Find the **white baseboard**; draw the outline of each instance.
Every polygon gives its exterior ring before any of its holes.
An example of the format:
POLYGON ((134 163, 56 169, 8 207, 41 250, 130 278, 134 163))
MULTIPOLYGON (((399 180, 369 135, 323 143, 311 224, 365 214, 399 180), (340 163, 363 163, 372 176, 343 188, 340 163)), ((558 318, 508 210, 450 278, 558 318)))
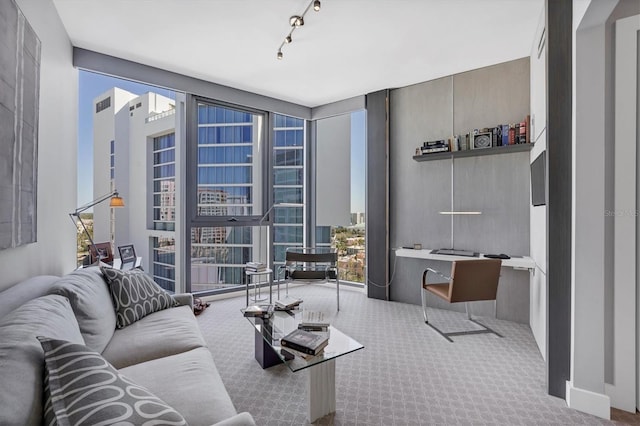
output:
POLYGON ((610 420, 610 408, 611 408, 609 396, 574 387, 571 381, 566 381, 566 401, 569 407, 576 410, 597 416, 604 419, 610 420))

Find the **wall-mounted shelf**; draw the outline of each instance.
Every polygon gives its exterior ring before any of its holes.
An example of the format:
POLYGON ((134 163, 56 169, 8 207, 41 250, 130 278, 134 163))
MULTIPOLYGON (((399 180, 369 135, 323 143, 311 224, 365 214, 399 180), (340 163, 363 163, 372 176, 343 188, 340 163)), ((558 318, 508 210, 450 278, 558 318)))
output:
POLYGON ((525 144, 519 144, 488 148, 459 151, 426 154, 417 156, 412 156, 414 160, 419 162, 444 159, 456 158, 503 154, 530 151, 534 145, 533 143, 527 143, 525 144))

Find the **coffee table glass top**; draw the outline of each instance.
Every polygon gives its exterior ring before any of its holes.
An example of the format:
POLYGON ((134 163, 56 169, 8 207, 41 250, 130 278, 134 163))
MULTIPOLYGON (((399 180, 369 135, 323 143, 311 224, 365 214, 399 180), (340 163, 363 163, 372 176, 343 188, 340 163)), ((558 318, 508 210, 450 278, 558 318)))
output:
POLYGON ((278 357, 294 372, 307 368, 312 366, 364 348, 364 346, 355 340, 334 327, 330 325, 328 329, 329 338, 329 342, 320 355, 306 359, 297 355, 292 359, 286 358, 281 351, 280 339, 296 329, 302 318, 302 311, 298 310, 292 311, 274 311, 272 317, 266 320, 256 317, 246 317, 249 321, 255 328, 255 329, 274 350, 278 357))

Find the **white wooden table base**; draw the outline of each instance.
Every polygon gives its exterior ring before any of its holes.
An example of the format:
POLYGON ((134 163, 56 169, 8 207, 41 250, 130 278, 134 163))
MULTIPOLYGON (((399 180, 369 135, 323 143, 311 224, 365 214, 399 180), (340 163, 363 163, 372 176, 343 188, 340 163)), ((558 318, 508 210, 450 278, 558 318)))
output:
POLYGON ((308 382, 307 386, 308 408, 308 420, 311 423, 328 414, 335 412, 336 406, 335 367, 335 358, 308 368, 308 382))

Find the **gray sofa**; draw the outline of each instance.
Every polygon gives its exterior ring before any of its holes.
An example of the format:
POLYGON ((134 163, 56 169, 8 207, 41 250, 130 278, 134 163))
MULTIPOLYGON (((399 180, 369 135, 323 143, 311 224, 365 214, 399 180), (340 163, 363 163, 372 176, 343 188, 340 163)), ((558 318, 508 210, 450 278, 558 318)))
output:
POLYGON ((189 425, 256 425, 249 413, 237 413, 226 390, 192 312, 192 296, 188 294, 174 296, 182 305, 155 312, 124 328, 116 329, 116 319, 110 293, 99 268, 91 267, 75 271, 63 277, 37 276, 19 283, 0 293, 0 425, 40 425, 43 418, 44 353, 36 337, 41 336, 82 344, 99 353, 123 375, 146 388, 181 414, 189 425))

